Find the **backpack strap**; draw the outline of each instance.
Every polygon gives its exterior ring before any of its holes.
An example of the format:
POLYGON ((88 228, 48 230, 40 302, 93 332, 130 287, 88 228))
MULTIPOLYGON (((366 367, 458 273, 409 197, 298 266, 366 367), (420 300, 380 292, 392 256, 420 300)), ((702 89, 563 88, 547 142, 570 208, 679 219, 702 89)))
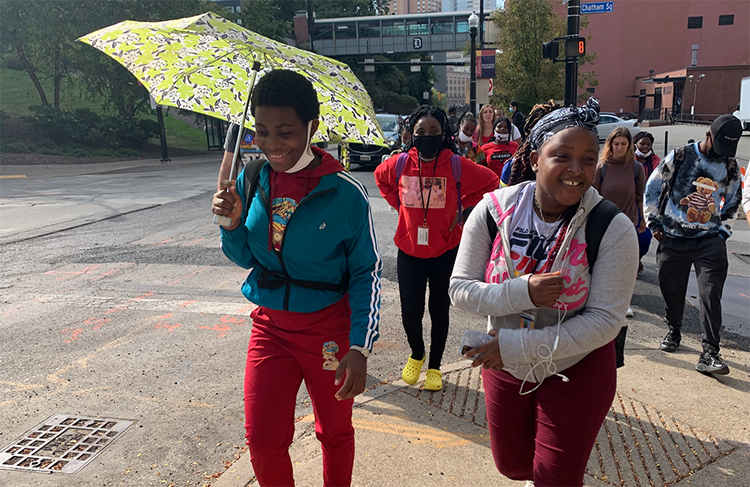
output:
POLYGON ((589 273, 591 274, 597 257, 601 241, 608 228, 609 224, 616 215, 621 212, 618 206, 606 199, 602 199, 591 211, 587 218, 585 233, 586 245, 586 253, 588 264, 589 273))
POLYGON ((267 161, 263 159, 255 159, 247 163, 244 170, 245 205, 243 207, 243 221, 246 220, 249 209, 252 204, 258 185, 262 168, 267 161))
MULTIPOLYGON (((461 163, 461 157, 457 154, 453 154, 451 157, 451 163, 452 173, 454 178, 456 182, 457 192, 457 212, 456 223, 460 224, 463 222, 462 213, 462 205, 461 198, 462 200, 461 185, 461 176, 462 172, 461 163)), ((453 225, 451 229, 452 231, 453 225)))
POLYGON ((600 185, 603 183, 606 175, 607 170, 607 166, 606 162, 603 162, 601 166, 600 173, 600 185))
POLYGON ((673 158, 674 170, 669 180, 662 187, 658 202, 658 209, 659 215, 663 215, 672 189, 676 180, 680 166, 683 164, 686 158, 686 146, 682 145, 674 149, 674 154, 673 158))
MULTIPOLYGON (((408 158, 408 152, 403 152, 398 155, 396 166, 396 184, 397 188, 404 170, 406 161, 408 158)), ((397 191, 397 206, 396 210, 400 210, 400 191, 397 191)))

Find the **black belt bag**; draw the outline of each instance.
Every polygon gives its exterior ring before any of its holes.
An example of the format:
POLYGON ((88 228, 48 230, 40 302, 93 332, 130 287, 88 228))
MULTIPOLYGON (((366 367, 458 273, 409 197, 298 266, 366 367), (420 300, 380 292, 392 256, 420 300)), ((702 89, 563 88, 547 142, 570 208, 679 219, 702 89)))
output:
POLYGON ((279 289, 286 286, 292 285, 304 288, 325 291, 337 292, 344 295, 348 291, 350 276, 348 270, 342 277, 340 284, 318 281, 311 281, 291 278, 288 274, 282 272, 266 269, 261 270, 258 282, 259 289, 279 289))

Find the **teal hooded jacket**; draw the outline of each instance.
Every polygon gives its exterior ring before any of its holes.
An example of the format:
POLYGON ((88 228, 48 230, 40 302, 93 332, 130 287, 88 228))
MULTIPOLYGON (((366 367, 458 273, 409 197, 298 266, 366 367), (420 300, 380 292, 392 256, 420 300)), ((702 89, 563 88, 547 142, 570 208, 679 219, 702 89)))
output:
MULTIPOLYGON (((337 165, 332 172, 322 175, 317 186, 302 199, 288 221, 279 252, 269 244, 270 214, 269 193, 272 167, 266 162, 261 170, 259 182, 244 224, 230 231, 221 228, 221 247, 226 256, 240 267, 251 270, 242 287, 242 292, 249 301, 266 308, 303 313, 319 311, 344 297, 340 291, 304 287, 278 277, 279 273, 294 280, 327 283, 330 288, 343 284, 342 291, 348 293, 351 311, 350 345, 359 345, 371 350, 379 334, 380 282, 382 263, 377 243, 368 195, 364 186, 343 170, 338 162, 326 152, 313 148, 322 157, 324 166, 337 165), (266 286, 268 274, 276 274, 273 287, 266 286)), ((236 189, 245 206, 244 170, 236 180, 236 189)))

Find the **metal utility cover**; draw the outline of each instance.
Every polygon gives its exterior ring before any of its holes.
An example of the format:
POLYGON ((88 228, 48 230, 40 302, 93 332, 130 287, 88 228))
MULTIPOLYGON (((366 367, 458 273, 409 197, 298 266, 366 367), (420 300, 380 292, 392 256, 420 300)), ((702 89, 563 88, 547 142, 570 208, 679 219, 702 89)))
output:
POLYGON ((55 414, 30 430, 0 451, 0 469, 18 470, 51 473, 73 474, 90 462, 124 433, 126 429, 132 425, 133 421, 108 418, 100 418, 61 414, 55 414))

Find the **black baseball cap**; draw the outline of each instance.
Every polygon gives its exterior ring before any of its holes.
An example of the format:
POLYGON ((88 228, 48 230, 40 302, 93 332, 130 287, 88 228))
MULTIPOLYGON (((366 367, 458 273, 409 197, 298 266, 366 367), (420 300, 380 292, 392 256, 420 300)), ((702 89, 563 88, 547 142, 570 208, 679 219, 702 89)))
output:
POLYGON ((725 114, 715 119, 710 127, 710 131, 713 136, 713 151, 722 156, 734 157, 737 151, 738 143, 742 134, 742 126, 740 120, 732 114, 725 114))

